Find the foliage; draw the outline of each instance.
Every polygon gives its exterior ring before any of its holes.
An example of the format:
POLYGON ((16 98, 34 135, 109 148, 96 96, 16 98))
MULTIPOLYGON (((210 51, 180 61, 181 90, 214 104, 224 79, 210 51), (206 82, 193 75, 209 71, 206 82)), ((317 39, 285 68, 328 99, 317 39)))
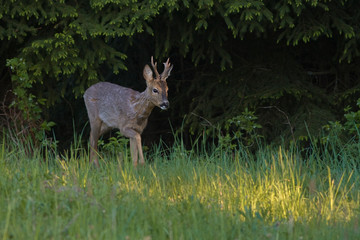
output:
MULTIPOLYGON (((331 132, 342 133, 351 134, 349 135, 353 137, 357 137, 359 136, 360 118, 360 110, 355 111, 351 111, 351 107, 346 107, 344 110, 345 114, 344 115, 345 120, 342 124, 339 120, 334 122, 330 121, 329 124, 325 125, 324 128, 326 131, 331 132)), ((358 109, 360 106, 360 99, 358 99, 357 103, 358 109)))
POLYGON ((257 117, 255 116, 253 111, 250 111, 246 108, 244 112, 240 115, 234 117, 226 121, 224 127, 223 126, 225 133, 219 136, 219 145, 223 147, 224 149, 229 150, 229 149, 233 150, 239 146, 239 141, 243 145, 247 146, 251 146, 261 139, 262 136, 258 134, 258 130, 262 126, 256 123, 257 117))
MULTIPOLYGON (((47 89, 45 97, 50 104, 63 95, 69 86, 73 87, 72 91, 78 96, 89 83, 98 81, 100 68, 105 61, 115 73, 125 68, 123 62, 125 55, 106 44, 112 37, 133 34, 137 30, 128 24, 116 21, 114 17, 116 10, 108 12, 107 21, 101 14, 102 1, 82 2, 49 1, 45 0, 36 2, 18 1, 9 1, 4 4, 1 14, 1 19, 9 28, 1 28, 0 38, 10 44, 13 40, 21 47, 15 56, 23 59, 26 63, 30 81, 37 84, 40 90, 47 89), (70 78, 76 75, 76 80, 70 78), (114 21, 108 21, 113 17, 114 21), (55 92, 60 91, 60 95, 55 92)), ((125 18, 133 13, 124 10, 125 18)))
POLYGON ((40 145, 48 145, 47 140, 44 140, 44 131, 48 131, 56 124, 52 122, 43 121, 41 115, 41 107, 44 103, 46 99, 38 99, 35 95, 30 92, 33 83, 29 78, 25 62, 23 59, 13 58, 7 62, 7 65, 11 70, 14 73, 11 78, 13 87, 13 90, 5 97, 2 108, 2 119, 4 123, 6 134, 9 134, 13 143, 20 141, 22 145, 29 142, 33 143, 27 148, 27 152, 32 153, 40 145), (10 99, 11 103, 7 106, 4 103, 10 99))
POLYGON ((106 154, 110 154, 110 156, 116 156, 120 155, 122 159, 126 159, 126 158, 130 157, 130 153, 128 150, 129 143, 129 139, 122 136, 120 132, 118 130, 115 135, 108 138, 106 143, 103 139, 98 140, 98 145, 102 152, 106 154))
POLYGON ((344 112, 345 112, 343 121, 331 121, 327 124, 323 126, 326 136, 321 139, 321 143, 326 146, 328 146, 335 151, 339 150, 339 145, 344 145, 341 149, 346 149, 349 155, 356 156, 359 154, 358 149, 358 145, 360 134, 359 130, 360 122, 360 110, 358 109, 360 106, 360 99, 358 99, 357 104, 357 110, 352 112, 351 107, 344 108, 344 112), (328 144, 332 142, 336 142, 338 144, 328 144))
POLYGON ((21 117, 35 122, 41 120, 41 109, 39 105, 44 104, 45 99, 37 99, 35 95, 28 92, 32 87, 33 81, 30 80, 27 70, 25 61, 22 59, 14 58, 7 61, 7 66, 12 70, 14 74, 12 75, 13 91, 15 98, 10 105, 10 107, 15 107, 17 108, 26 115, 21 117))
MULTIPOLYGON (((229 40, 238 38, 244 39, 252 35, 260 38, 269 37, 274 34, 278 43, 284 41, 288 45, 296 46, 300 44, 318 40, 323 37, 334 38, 342 36, 335 56, 338 61, 351 61, 360 54, 356 46, 359 41, 357 23, 360 16, 357 11, 359 4, 355 1, 313 1, 309 0, 301 1, 264 1, 260 0, 220 1, 209 1, 176 1, 170 19, 175 26, 161 26, 164 41, 157 41, 165 51, 174 46, 178 47, 183 55, 190 53, 195 63, 199 63, 200 59, 206 59, 212 62, 217 58, 221 58, 220 65, 222 69, 232 64, 233 53, 227 48, 229 40), (179 32, 181 37, 177 37, 179 32)), ((169 18, 165 14, 163 18, 169 18)), ((160 29, 156 31, 161 34, 160 29)))
POLYGON ((304 157, 293 147, 264 148, 255 154, 251 154, 243 148, 238 148, 233 155, 224 154, 222 150, 216 147, 204 152, 196 152, 194 148, 186 152, 180 141, 168 150, 160 146, 148 157, 154 161, 141 168, 134 170, 129 158, 119 162, 112 158, 106 158, 99 169, 92 168, 87 159, 87 152, 76 145, 69 151, 78 153, 65 156, 48 155, 44 164, 42 156, 26 157, 20 147, 3 143, 0 146, 0 206, 0 215, 5 217, 0 219, 0 235, 4 239, 41 239, 45 238, 78 239, 218 239, 339 239, 340 235, 355 240, 359 234, 360 180, 359 166, 356 157, 350 157, 346 151, 331 153, 324 155, 314 152, 304 157))
POLYGON ((349 108, 345 109, 346 114, 344 116, 346 120, 346 121, 344 124, 345 129, 346 129, 350 134, 359 136, 360 118, 360 99, 357 100, 357 104, 358 110, 356 111, 350 111, 350 109, 349 108))
MULTIPOLYGON (((157 31, 169 40, 170 45, 180 49, 180 53, 187 57, 190 53, 191 58, 198 67, 193 75, 182 75, 181 79, 186 89, 178 98, 178 105, 188 102, 190 106, 184 109, 185 113, 191 113, 187 119, 190 132, 198 133, 217 125, 224 125, 226 121, 240 115, 246 108, 255 110, 255 115, 259 117, 257 123, 264 127, 260 133, 268 141, 280 142, 283 137, 287 140, 296 140, 308 135, 308 130, 313 134, 320 134, 322 126, 329 121, 341 118, 344 104, 352 104, 359 95, 359 85, 360 73, 357 66, 359 62, 358 42, 359 30, 357 23, 359 19, 359 2, 354 1, 208 1, 196 4, 192 2, 188 5, 191 11, 179 14, 173 13, 172 17, 175 27, 166 28, 163 24, 157 31), (176 34, 180 31, 181 38, 176 34)), ((181 69, 185 71, 192 67, 187 65, 181 69)), ((167 50, 166 41, 163 48, 167 50)))

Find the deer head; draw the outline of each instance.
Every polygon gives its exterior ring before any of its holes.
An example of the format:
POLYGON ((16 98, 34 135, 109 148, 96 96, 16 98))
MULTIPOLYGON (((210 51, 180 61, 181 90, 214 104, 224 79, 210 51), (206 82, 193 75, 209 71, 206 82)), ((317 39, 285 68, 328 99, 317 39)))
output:
POLYGON ((169 57, 167 60, 164 64, 164 69, 163 71, 160 75, 157 70, 157 63, 154 64, 153 57, 151 57, 151 64, 154 70, 155 75, 155 79, 153 76, 153 72, 149 66, 150 65, 145 65, 143 72, 143 75, 146 81, 147 85, 147 89, 146 89, 149 100, 156 106, 157 106, 162 109, 165 110, 169 108, 168 94, 168 88, 166 80, 170 75, 170 73, 173 67, 174 66, 169 63, 169 57))

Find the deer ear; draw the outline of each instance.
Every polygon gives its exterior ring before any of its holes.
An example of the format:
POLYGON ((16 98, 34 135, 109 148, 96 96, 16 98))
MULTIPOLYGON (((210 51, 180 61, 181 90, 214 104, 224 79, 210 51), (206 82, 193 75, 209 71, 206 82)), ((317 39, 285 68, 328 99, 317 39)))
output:
POLYGON ((148 65, 145 65, 143 72, 143 76, 148 84, 150 82, 153 81, 153 73, 151 69, 148 65))

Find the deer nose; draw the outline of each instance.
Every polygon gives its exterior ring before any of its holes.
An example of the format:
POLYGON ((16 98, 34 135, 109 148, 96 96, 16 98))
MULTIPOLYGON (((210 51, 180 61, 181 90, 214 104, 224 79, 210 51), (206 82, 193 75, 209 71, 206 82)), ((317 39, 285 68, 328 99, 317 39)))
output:
POLYGON ((166 99, 165 102, 164 100, 162 104, 160 104, 160 108, 163 110, 165 110, 169 108, 169 103, 166 99))

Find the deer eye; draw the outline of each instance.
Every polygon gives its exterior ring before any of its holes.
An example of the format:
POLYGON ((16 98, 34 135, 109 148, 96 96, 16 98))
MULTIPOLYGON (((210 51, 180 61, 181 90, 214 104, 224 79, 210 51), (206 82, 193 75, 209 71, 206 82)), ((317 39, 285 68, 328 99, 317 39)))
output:
POLYGON ((153 93, 159 93, 159 91, 155 88, 151 91, 153 91, 153 93))

